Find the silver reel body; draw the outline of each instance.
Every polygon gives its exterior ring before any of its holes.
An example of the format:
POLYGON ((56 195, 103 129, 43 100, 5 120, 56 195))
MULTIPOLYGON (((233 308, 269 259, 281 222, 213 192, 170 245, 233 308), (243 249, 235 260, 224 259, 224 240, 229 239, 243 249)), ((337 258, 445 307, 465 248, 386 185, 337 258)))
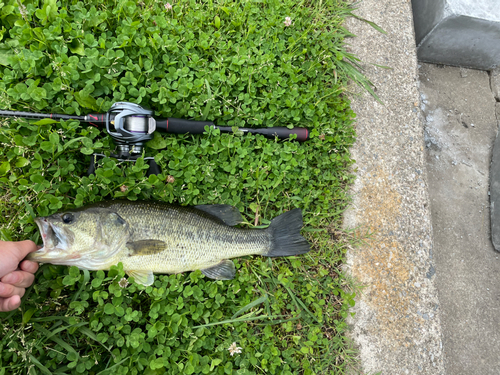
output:
POLYGON ((134 103, 126 102, 118 102, 114 103, 106 115, 106 129, 118 147, 118 157, 126 159, 132 156, 141 154, 145 142, 149 141, 153 138, 153 134, 156 129, 156 120, 152 117, 153 112, 142 107, 134 103))

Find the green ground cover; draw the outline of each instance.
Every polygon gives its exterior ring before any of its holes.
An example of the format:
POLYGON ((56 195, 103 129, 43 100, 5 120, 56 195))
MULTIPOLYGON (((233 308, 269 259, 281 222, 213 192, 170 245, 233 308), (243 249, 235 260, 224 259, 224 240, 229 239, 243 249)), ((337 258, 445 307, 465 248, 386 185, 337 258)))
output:
POLYGON ((0 374, 311 374, 344 373, 353 359, 345 334, 348 308, 355 303, 347 281, 339 270, 347 247, 337 234, 348 200, 347 189, 352 180, 349 148, 354 141, 353 116, 346 93, 348 79, 361 80, 343 43, 349 33, 341 26, 352 10, 345 1, 194 1, 112 1, 0 0, 0 109, 53 113, 82 114, 107 111, 115 101, 129 101, 155 109, 155 116, 211 120, 236 127, 305 126, 311 130, 311 139, 304 143, 268 139, 258 135, 221 134, 213 130, 202 136, 156 134, 145 149, 144 157, 153 156, 164 173, 146 178, 146 166, 141 158, 135 165, 105 158, 93 176, 85 176, 92 152, 109 153, 114 149, 110 136, 78 121, 50 121, 0 120, 0 228, 1 240, 40 239, 33 218, 109 198, 151 199, 188 204, 226 203, 238 207, 250 225, 267 225, 270 219, 297 206, 304 211, 304 234, 314 247, 306 256, 284 259, 238 258, 237 275, 233 281, 212 281, 199 273, 157 276, 154 286, 118 285, 124 274, 118 265, 110 271, 89 272, 61 266, 43 265, 18 312, 1 313, 0 374), (231 356, 229 349, 234 342, 242 351, 231 356))

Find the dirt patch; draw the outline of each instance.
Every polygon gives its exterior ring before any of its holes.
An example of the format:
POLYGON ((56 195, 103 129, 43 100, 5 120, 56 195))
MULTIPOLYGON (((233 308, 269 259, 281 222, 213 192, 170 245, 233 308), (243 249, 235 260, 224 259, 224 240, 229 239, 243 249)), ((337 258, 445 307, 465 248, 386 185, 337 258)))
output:
POLYGON ((393 341, 408 347, 415 322, 415 312, 413 306, 418 298, 418 294, 412 291, 413 286, 409 285, 413 267, 411 259, 406 255, 402 244, 389 233, 384 233, 387 228, 396 227, 402 201, 401 195, 392 188, 390 179, 386 172, 379 167, 371 173, 372 177, 359 193, 360 210, 363 214, 363 223, 359 229, 359 235, 368 231, 372 234, 364 246, 360 249, 352 267, 353 275, 362 283, 369 286, 364 292, 364 301, 376 314, 380 333, 386 336, 390 336, 393 341))

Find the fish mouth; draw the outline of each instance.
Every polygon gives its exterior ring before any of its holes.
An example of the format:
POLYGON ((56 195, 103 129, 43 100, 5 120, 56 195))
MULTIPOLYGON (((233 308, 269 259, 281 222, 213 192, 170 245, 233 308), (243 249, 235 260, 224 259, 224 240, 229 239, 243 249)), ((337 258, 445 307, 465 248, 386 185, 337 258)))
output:
POLYGON ((36 251, 28 255, 27 259, 38 261, 51 260, 55 257, 60 257, 62 253, 66 252, 69 247, 69 245, 66 233, 61 229, 54 225, 45 218, 37 218, 34 220, 38 227, 43 241, 43 247, 36 251))

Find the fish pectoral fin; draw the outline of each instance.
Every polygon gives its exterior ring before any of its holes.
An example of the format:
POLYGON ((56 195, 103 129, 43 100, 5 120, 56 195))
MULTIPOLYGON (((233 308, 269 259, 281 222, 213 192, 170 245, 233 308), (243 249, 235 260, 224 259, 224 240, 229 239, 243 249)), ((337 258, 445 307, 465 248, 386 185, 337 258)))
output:
POLYGON ((234 278, 236 270, 233 262, 229 260, 223 260, 214 266, 200 270, 204 275, 210 278, 218 280, 229 280, 234 278))
POLYGON ((153 271, 143 271, 131 270, 127 270, 126 272, 129 277, 133 277, 136 283, 146 286, 152 285, 154 281, 154 276, 152 272, 153 271))
POLYGON ((234 226, 244 221, 242 216, 238 209, 230 205, 218 204, 213 205, 198 205, 194 207, 197 209, 203 211, 222 220, 225 224, 230 226, 234 226))
POLYGON ((127 246, 130 250, 130 256, 147 255, 151 255, 162 252, 167 248, 167 244, 165 242, 158 240, 141 240, 133 242, 127 242, 127 246))

